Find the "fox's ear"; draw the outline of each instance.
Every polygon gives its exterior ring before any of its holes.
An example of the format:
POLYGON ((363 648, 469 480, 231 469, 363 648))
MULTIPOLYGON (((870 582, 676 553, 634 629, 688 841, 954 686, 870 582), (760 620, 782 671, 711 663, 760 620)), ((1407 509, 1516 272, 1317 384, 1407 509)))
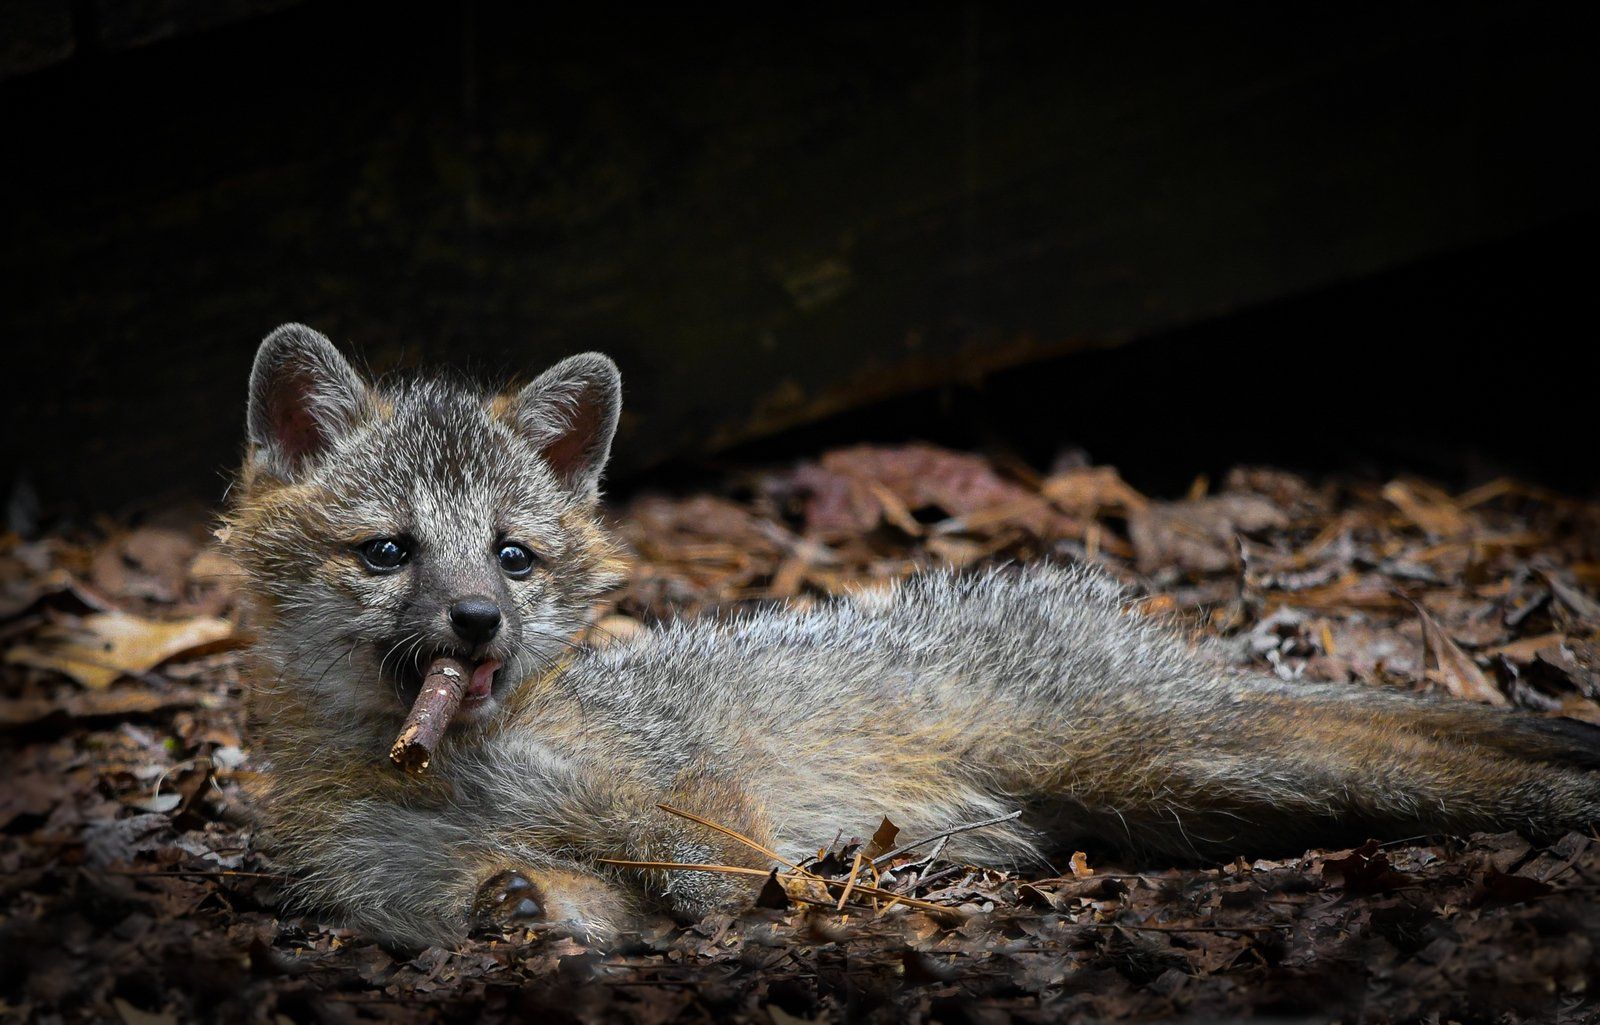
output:
POLYGON ((543 373, 518 393, 513 404, 513 415, 519 430, 532 441, 557 477, 583 499, 597 498, 600 476, 608 458, 621 407, 621 376, 614 362, 605 355, 591 352, 569 357, 543 373))
POLYGON ((370 405, 366 383, 325 336, 300 324, 284 324, 267 336, 257 351, 250 380, 247 419, 248 435, 258 462, 268 471, 290 478, 358 422, 370 405))

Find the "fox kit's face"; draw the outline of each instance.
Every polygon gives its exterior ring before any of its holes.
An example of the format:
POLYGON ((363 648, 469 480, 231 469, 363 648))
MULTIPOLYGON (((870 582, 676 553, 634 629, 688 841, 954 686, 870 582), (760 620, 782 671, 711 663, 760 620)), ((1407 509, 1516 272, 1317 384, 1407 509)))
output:
POLYGON ((359 721, 398 721, 416 697, 427 661, 444 652, 467 659, 476 669, 455 724, 482 724, 494 715, 510 686, 557 664, 595 596, 614 581, 609 547, 593 520, 598 480, 614 430, 620 393, 615 367, 601 355, 574 356, 514 395, 490 396, 438 379, 379 391, 364 383, 325 339, 303 327, 281 328, 263 343, 251 382, 250 425, 252 449, 230 523, 229 544, 250 575, 265 621, 262 643, 273 664, 284 669, 280 686, 308 688, 310 701, 334 714, 359 721))

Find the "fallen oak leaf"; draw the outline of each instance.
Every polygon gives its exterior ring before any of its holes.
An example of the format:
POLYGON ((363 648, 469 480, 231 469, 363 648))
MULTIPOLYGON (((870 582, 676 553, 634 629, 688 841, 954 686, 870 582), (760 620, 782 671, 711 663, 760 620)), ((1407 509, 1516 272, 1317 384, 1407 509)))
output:
POLYGON ((138 675, 180 655, 216 650, 236 636, 232 622, 216 617, 195 617, 173 621, 154 620, 119 612, 90 614, 77 621, 77 628, 52 628, 41 632, 35 645, 19 645, 5 654, 6 662, 59 671, 93 690, 103 690, 122 675, 138 675))
POLYGON ((900 831, 898 827, 892 821, 885 817, 869 841, 865 849, 866 856, 875 859, 894 848, 894 843, 900 831))

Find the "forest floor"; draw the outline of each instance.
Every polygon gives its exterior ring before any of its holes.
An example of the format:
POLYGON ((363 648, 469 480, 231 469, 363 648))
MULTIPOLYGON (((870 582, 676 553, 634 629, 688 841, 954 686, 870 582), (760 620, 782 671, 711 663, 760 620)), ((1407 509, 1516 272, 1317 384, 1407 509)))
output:
MULTIPOLYGON (((281 870, 252 843, 248 792, 261 770, 242 731, 239 651, 248 641, 226 555, 210 542, 203 513, 174 511, 0 538, 0 730, 6 783, 0 789, 0 1018, 54 1022, 443 1022, 530 1018, 558 1022, 976 1022, 1143 1019, 1469 1022, 1594 1021, 1600 1004, 1600 842, 1577 832, 1541 846, 1511 834, 1437 838, 1309 853, 1241 850, 1233 861, 1196 868, 1113 864, 1092 850, 1015 875, 943 862, 934 843, 889 859, 835 910, 763 890, 762 907, 682 928, 657 920, 608 951, 524 934, 479 938, 459 950, 386 948, 315 916, 280 912, 281 870)), ((1147 500, 1108 468, 1065 457, 1045 475, 1010 461, 917 446, 840 448, 799 465, 731 473, 701 493, 637 496, 611 514, 636 559, 631 582, 598 612, 597 644, 671 617, 720 615, 749 602, 822 600, 940 563, 971 567, 1040 559, 1097 561, 1126 582, 1138 614, 1171 617, 1238 664, 1286 678, 1435 692, 1600 722, 1600 507, 1503 480, 1454 496, 1420 481, 1307 481, 1280 471, 1245 468, 1174 501, 1147 500)), ((874 823, 840 822, 841 836, 818 836, 816 874, 840 879, 894 841, 874 823)))

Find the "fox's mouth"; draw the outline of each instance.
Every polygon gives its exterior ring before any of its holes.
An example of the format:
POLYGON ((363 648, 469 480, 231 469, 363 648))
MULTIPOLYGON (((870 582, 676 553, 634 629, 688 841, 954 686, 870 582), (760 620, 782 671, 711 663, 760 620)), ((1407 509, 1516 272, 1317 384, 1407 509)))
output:
POLYGON ((458 650, 446 648, 417 650, 398 655, 392 647, 391 654, 383 659, 386 671, 395 684, 397 698, 407 711, 414 704, 421 690, 424 676, 430 663, 437 657, 448 656, 458 659, 472 667, 472 674, 460 707, 459 717, 464 717, 492 703, 499 681, 502 661, 489 655, 476 657, 458 650))

